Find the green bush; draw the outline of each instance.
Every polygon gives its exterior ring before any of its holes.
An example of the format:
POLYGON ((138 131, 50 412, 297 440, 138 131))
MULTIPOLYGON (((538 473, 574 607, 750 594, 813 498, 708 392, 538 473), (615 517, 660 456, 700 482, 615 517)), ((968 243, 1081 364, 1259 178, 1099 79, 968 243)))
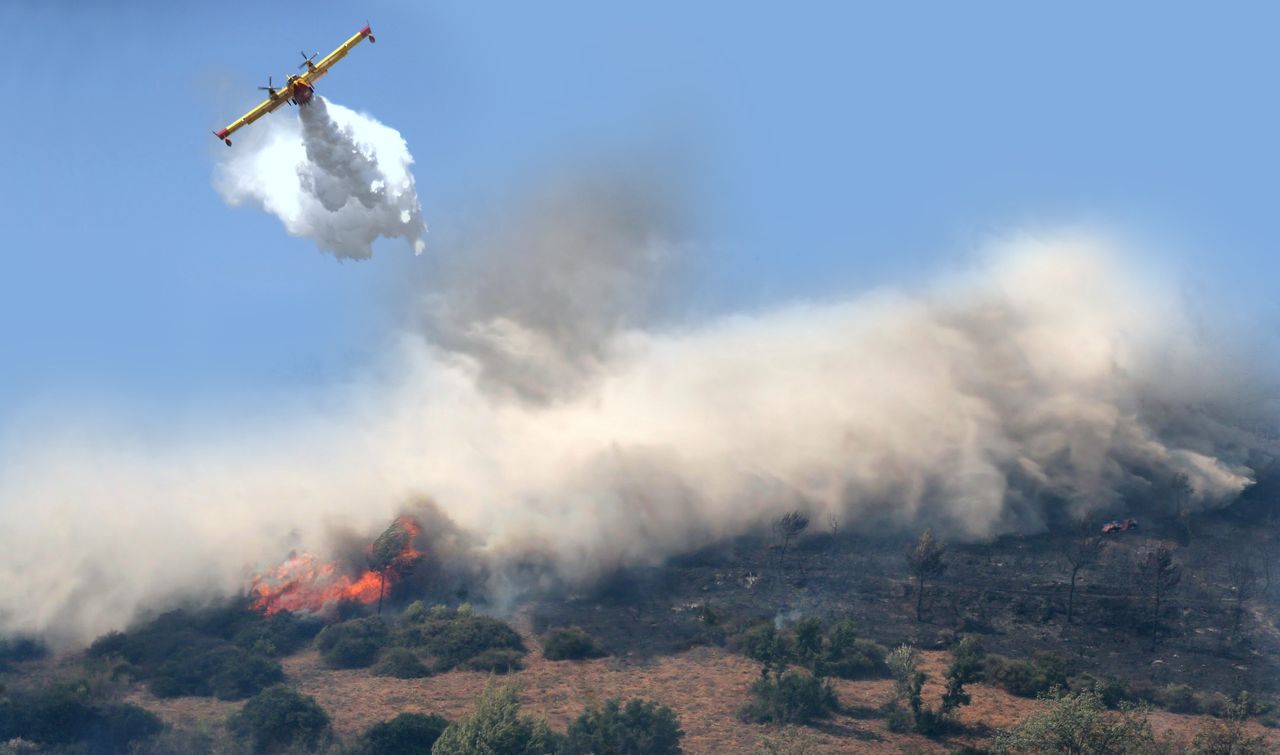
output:
POLYGON ((130 704, 116 704, 108 707, 102 712, 98 726, 89 736, 90 750, 94 752, 119 753, 129 752, 134 743, 157 734, 163 730, 164 725, 156 715, 136 705, 130 704))
POLYGON ((680 741, 684 734, 680 728, 676 714, 669 708, 652 702, 633 699, 623 705, 617 700, 608 700, 601 709, 589 708, 571 724, 568 730, 564 752, 568 755, 590 755, 596 753, 608 753, 612 755, 675 755, 682 752, 680 741))
POLYGON ((1197 711, 1193 688, 1185 684, 1170 683, 1156 690, 1155 700, 1158 705, 1173 712, 1182 713, 1193 713, 1197 711))
POLYGON ((24 662, 44 658, 48 653, 47 647, 38 639, 27 637, 16 637, 7 639, 0 639, 0 669, 5 668, 7 664, 14 662, 24 662))
MULTIPOLYGON (((526 649, 520 636, 507 624, 497 619, 472 613, 469 608, 450 609, 442 606, 437 606, 425 612, 415 611, 412 620, 407 617, 398 628, 397 641, 406 646, 422 650, 433 658, 435 670, 445 671, 456 667, 490 650, 509 650, 522 657, 526 649)), ((479 660, 481 665, 498 660, 497 656, 479 660)))
POLYGON ((738 644, 740 651, 746 656, 763 664, 766 669, 785 667, 793 659, 793 650, 790 638, 777 630, 773 623, 769 622, 749 629, 740 638, 738 644))
POLYGON ((19 691, 0 698, 0 742, 21 739, 46 748, 66 747, 70 751, 79 751, 99 755, 110 755, 127 752, 133 744, 159 732, 164 727, 155 715, 133 704, 99 705, 90 700, 87 684, 67 683, 31 691, 19 691))
POLYGON ((987 656, 985 672, 986 678, 1012 694, 1024 697, 1034 697, 1056 687, 1065 687, 1067 683, 1068 665, 1067 660, 1054 654, 1042 653, 1036 655, 1031 662, 997 655, 987 656))
POLYGON ((112 632, 95 639, 87 653, 91 658, 124 659, 114 664, 117 670, 147 682, 156 696, 167 697, 186 695, 213 696, 230 700, 245 698, 283 679, 283 670, 273 658, 295 650, 314 633, 317 623, 282 613, 267 617, 238 602, 201 610, 180 609, 163 614, 126 632, 112 632))
POLYGON ((432 747, 449 723, 446 719, 440 716, 411 713, 403 713, 387 721, 376 724, 365 733, 355 749, 355 755, 429 755, 432 751, 432 747))
POLYGON ((740 714, 743 719, 750 722, 788 724, 803 724, 815 719, 826 717, 838 707, 838 699, 831 685, 806 671, 794 669, 778 675, 759 679, 751 686, 752 699, 741 709, 740 714))
POLYGON ((329 717, 313 698, 302 695, 283 685, 277 685, 266 689, 247 701, 242 709, 229 718, 228 725, 232 732, 250 741, 253 752, 262 755, 300 749, 314 752, 330 735, 329 717))
POLYGON ((887 649, 871 640, 858 637, 855 624, 850 621, 841 621, 832 626, 826 635, 821 652, 822 669, 828 674, 845 679, 852 679, 883 676, 889 673, 885 661, 887 649))
POLYGON ((542 755, 556 752, 561 743, 544 722, 520 715, 517 687, 512 684, 489 684, 479 697, 472 714, 449 725, 441 734, 432 749, 432 755, 542 755))
POLYGON ((544 657, 552 661, 569 660, 576 660, 596 658, 606 655, 595 639, 578 627, 551 630, 544 638, 542 644, 544 657))
POLYGON ((485 671, 498 674, 511 673, 523 669, 523 652, 509 649, 490 649, 482 652, 465 661, 462 665, 465 669, 476 671, 485 671))
POLYGON ((316 636, 316 645, 321 657, 329 667, 342 669, 367 667, 374 662, 383 646, 387 644, 389 637, 389 629, 380 617, 373 617, 353 619, 328 626, 316 636))
POLYGON ((1082 674, 1071 681, 1071 689, 1096 693, 1107 708, 1113 710, 1118 708, 1123 704, 1136 702, 1140 699, 1137 693, 1132 687, 1116 677, 1108 675, 1097 676, 1090 674, 1082 674))
POLYGON ((998 753, 1033 753, 1049 755, 1142 755, 1160 751, 1161 742, 1155 739, 1144 710, 1125 708, 1118 714, 1107 710, 1099 695, 1093 692, 1068 693, 1056 689, 1041 699, 1049 704, 1043 709, 1033 713, 1013 728, 999 731, 991 748, 998 753))
POLYGON ((373 675, 406 679, 426 677, 430 675, 430 670, 412 650, 400 647, 393 647, 384 652, 372 669, 373 675))
POLYGON ((278 662, 255 653, 249 653, 227 645, 207 645, 185 654, 179 654, 163 663, 149 675, 149 688, 157 697, 198 696, 212 696, 226 700, 243 699, 284 680, 283 670, 278 662))

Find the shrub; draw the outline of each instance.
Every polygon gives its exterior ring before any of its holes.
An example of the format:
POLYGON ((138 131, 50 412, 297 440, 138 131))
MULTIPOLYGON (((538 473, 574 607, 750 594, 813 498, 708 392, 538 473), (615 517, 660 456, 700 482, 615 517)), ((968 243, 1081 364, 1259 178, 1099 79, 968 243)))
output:
POLYGON ((793 723, 802 724, 818 718, 825 718, 838 707, 838 699, 831 685, 805 671, 794 669, 773 677, 765 677, 758 680, 751 687, 752 699, 740 711, 741 717, 747 721, 763 723, 793 723))
POLYGON ((89 648, 89 657, 124 659, 115 665, 116 670, 147 682, 156 696, 167 697, 186 695, 214 696, 230 700, 246 698, 283 679, 283 670, 274 658, 282 653, 291 652, 314 633, 316 622, 282 613, 267 617, 237 602, 200 610, 180 609, 163 614, 126 632, 111 632, 96 639, 89 648))
POLYGON ((382 647, 386 644, 389 636, 388 628, 381 618, 377 616, 350 620, 330 625, 320 632, 316 638, 316 646, 326 664, 334 668, 354 668, 367 667, 373 663, 382 647))
POLYGON ((669 708, 653 702, 632 699, 624 706, 617 700, 608 700, 601 709, 588 708, 568 729, 565 752, 571 755, 589 755, 593 753, 609 753, 613 755, 674 755, 682 752, 680 741, 684 733, 680 728, 676 714, 669 708))
POLYGON ((783 668, 789 663, 793 655, 789 638, 779 632, 772 622, 748 629, 740 638, 739 644, 742 654, 763 664, 765 673, 774 668, 783 668))
POLYGON ((1042 653, 1036 655, 1031 662, 997 655, 988 656, 985 670, 986 678, 1005 689, 1012 694, 1025 697, 1034 697, 1055 687, 1066 687, 1068 667, 1067 660, 1054 654, 1042 653))
POLYGON ((1202 726, 1194 737, 1190 751, 1194 755, 1260 755, 1270 751, 1264 735, 1248 735, 1243 726, 1255 708, 1253 699, 1247 692, 1243 692, 1235 700, 1226 700, 1223 711, 1226 721, 1211 721, 1202 726))
POLYGON ((1099 695, 1092 691, 1070 693, 1054 690, 1049 695, 1039 698, 1050 704, 1046 709, 1033 713, 1013 728, 999 732, 993 743, 993 750, 998 753, 1035 753, 1073 755, 1140 755, 1157 751, 1158 743, 1142 709, 1126 708, 1117 714, 1107 711, 1099 695))
POLYGON ((522 657, 526 649, 520 637, 508 624, 493 618, 475 614, 466 606, 455 610, 437 606, 424 613, 414 611, 415 619, 403 622, 398 631, 398 641, 407 646, 421 649, 433 657, 436 670, 445 671, 458 666, 490 650, 509 650, 522 657))
POLYGON ((1196 711, 1194 692, 1190 685, 1171 683, 1158 689, 1155 698, 1157 704, 1173 712, 1182 713, 1192 713, 1196 711))
POLYGON ((441 716, 410 713, 403 713, 387 721, 376 724, 366 732, 355 749, 355 755, 429 755, 434 744, 450 723, 441 716))
POLYGON ((448 725, 432 748, 432 755, 539 755, 556 751, 559 742, 544 722, 520 715, 517 687, 513 684, 491 684, 479 695, 473 714, 448 725))
POLYGON ((394 647, 387 650, 373 667, 372 674, 380 676, 386 676, 403 679, 419 678, 431 675, 430 670, 412 650, 400 647, 394 647))
POLYGON ((857 637, 856 626, 850 621, 842 621, 833 625, 827 634, 821 656, 822 669, 826 673, 840 678, 851 679, 885 675, 889 671, 884 661, 888 651, 878 643, 857 637))
POLYGON ((184 654, 179 654, 162 664, 150 674, 150 690, 159 698, 189 695, 212 696, 227 700, 236 700, 248 697, 284 679, 283 670, 278 662, 254 653, 248 653, 227 645, 212 645, 184 654))
POLYGON ((465 669, 476 671, 486 671, 498 674, 505 674, 521 670, 523 666, 522 660, 523 652, 509 649, 489 649, 474 656, 462 664, 465 669))
POLYGON ((242 709, 228 719, 229 728, 238 735, 249 739, 254 753, 264 754, 282 752, 294 749, 313 751, 329 736, 329 718, 312 697, 302 695, 283 685, 276 685, 261 692, 246 702, 242 709))
POLYGON ((563 629, 557 629, 550 632, 544 638, 542 644, 544 657, 552 661, 569 660, 578 660, 602 657, 606 654, 596 641, 589 635, 578 627, 571 627, 563 629))
POLYGON ((8 639, 0 639, 0 669, 4 668, 8 663, 38 660, 48 655, 48 648, 38 639, 27 637, 16 637, 8 639))
POLYGON ((160 719, 153 713, 133 704, 118 704, 106 708, 102 713, 97 727, 89 734, 90 750, 96 752, 119 753, 129 752, 134 743, 152 736, 162 731, 164 726, 160 719))
POLYGON ((70 751, 108 755, 127 752, 134 743, 158 733, 164 727, 155 715, 137 706, 129 704, 102 706, 92 703, 85 684, 60 684, 34 691, 16 693, 0 699, 0 743, 18 738, 33 743, 41 753, 51 748, 65 747, 70 751))
POLYGON ((1105 707, 1115 710, 1125 703, 1134 703, 1140 699, 1137 693, 1128 684, 1114 676, 1107 675, 1097 676, 1090 674, 1083 674, 1072 680, 1071 686, 1074 690, 1093 692, 1099 696, 1105 707))

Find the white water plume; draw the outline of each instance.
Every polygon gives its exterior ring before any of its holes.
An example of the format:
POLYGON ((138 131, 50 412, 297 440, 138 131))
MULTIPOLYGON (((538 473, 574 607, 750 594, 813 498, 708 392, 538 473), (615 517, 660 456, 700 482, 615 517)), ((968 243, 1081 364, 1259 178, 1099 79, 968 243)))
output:
POLYGON ((226 154, 216 169, 215 184, 225 201, 234 207, 249 201, 280 218, 288 233, 310 239, 339 258, 365 259, 371 256, 373 242, 380 237, 405 239, 418 254, 423 251, 426 229, 411 169, 413 159, 401 134, 370 117, 318 97, 297 109, 297 116, 282 109, 253 124, 226 154))

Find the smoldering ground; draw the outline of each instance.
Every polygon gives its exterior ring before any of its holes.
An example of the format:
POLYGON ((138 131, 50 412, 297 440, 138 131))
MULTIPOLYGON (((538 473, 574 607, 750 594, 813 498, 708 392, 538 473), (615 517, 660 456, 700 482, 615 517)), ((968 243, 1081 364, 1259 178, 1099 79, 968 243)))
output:
POLYGON ((921 285, 689 321, 656 320, 646 302, 661 294, 664 263, 685 248, 643 202, 596 200, 569 192, 509 217, 477 242, 439 252, 452 260, 414 292, 415 315, 380 364, 301 409, 231 421, 150 446, 117 422, 85 427, 54 423, 24 434, 0 462, 0 618, 4 631, 38 632, 68 643, 126 624, 140 609, 241 590, 251 570, 276 563, 294 548, 334 556, 337 530, 372 538, 411 500, 433 500, 449 535, 449 560, 499 593, 511 595, 541 581, 588 579, 615 565, 645 563, 758 527, 791 508, 837 514, 848 527, 934 527, 950 537, 976 539, 1042 529, 1055 514, 1115 510, 1185 474, 1196 506, 1225 506, 1250 484, 1272 448, 1251 432, 1275 382, 1237 377, 1238 343, 1192 316, 1178 291, 1126 266, 1126 253, 1080 235, 1015 236, 995 245, 970 269, 921 285))

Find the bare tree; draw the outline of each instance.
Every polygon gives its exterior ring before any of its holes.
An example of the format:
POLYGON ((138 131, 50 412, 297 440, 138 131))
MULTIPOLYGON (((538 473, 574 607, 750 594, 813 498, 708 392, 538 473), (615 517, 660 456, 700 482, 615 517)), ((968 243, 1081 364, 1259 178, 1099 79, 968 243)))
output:
POLYGON ((779 543, 779 563, 780 569, 784 568, 787 551, 792 541, 807 529, 810 522, 809 516, 802 511, 796 510, 782 515, 774 522, 773 527, 779 543))
POLYGON ((1263 595, 1270 595, 1272 590, 1273 567, 1277 552, 1280 552, 1280 537, 1270 534, 1266 534, 1254 546, 1260 567, 1263 582, 1262 591, 1263 595))
POLYGON ((1194 490, 1190 483, 1189 477, 1184 473, 1178 473, 1172 479, 1170 485, 1170 494, 1172 499, 1176 517, 1180 530, 1180 537, 1183 543, 1189 542, 1192 534, 1191 527, 1191 500, 1194 490))
POLYGON ((1162 607, 1170 592, 1180 583, 1181 573, 1179 566, 1174 562, 1172 551, 1163 545, 1148 554, 1143 564, 1143 577, 1146 589, 1151 598, 1151 649, 1154 650, 1159 639, 1160 621, 1162 607))
POLYGON ((1060 543, 1062 554, 1070 569, 1070 582, 1066 621, 1070 624, 1073 618, 1074 596, 1079 572, 1094 565, 1101 555, 1105 544, 1102 533, 1085 519, 1079 519, 1074 524, 1074 531, 1070 537, 1060 543))
POLYGON ((943 559, 946 549, 946 545, 936 539, 930 529, 926 529, 908 550, 906 556, 909 568, 916 581, 916 621, 922 620, 924 590, 928 580, 935 579, 945 571, 946 565, 943 559))
POLYGON ((1226 572, 1228 583, 1232 591, 1233 608, 1232 613, 1231 635, 1233 644, 1238 641, 1245 610, 1245 603, 1255 597, 1257 591, 1259 575, 1252 559, 1246 554, 1232 551, 1228 556, 1226 572))

